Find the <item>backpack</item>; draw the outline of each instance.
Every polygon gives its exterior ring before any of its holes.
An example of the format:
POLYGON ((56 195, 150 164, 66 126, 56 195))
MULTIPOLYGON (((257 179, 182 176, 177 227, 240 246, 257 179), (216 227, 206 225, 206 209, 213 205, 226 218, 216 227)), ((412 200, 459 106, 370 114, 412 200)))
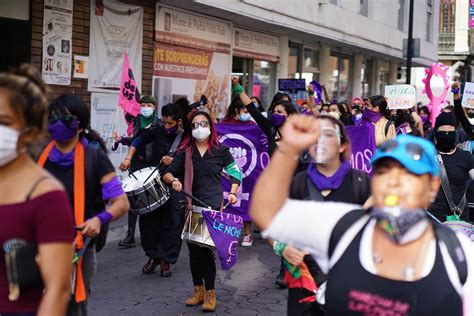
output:
POLYGON ((385 138, 386 138, 390 128, 390 126, 396 124, 392 121, 390 120, 389 119, 385 125, 384 134, 385 138))
MULTIPOLYGON (((446 246, 448 253, 456 268, 461 285, 466 283, 468 271, 467 263, 464 251, 459 240, 456 236, 455 232, 448 228, 438 223, 434 223, 434 230, 438 241, 442 241, 446 246)), ((367 213, 363 210, 354 210, 345 214, 336 224, 330 236, 328 252, 328 257, 331 258, 338 243, 346 231, 356 222, 367 213)))

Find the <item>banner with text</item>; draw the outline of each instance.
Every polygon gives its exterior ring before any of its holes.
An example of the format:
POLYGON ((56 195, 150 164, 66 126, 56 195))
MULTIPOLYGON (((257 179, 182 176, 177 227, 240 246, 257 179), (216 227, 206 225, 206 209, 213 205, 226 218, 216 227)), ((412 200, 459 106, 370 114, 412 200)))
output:
POLYGON ((109 150, 108 154, 111 161, 118 172, 118 167, 128 151, 128 147, 124 146, 120 146, 117 151, 112 151, 110 150, 114 143, 114 139, 112 134, 115 130, 120 135, 127 135, 127 125, 123 115, 122 109, 118 105, 119 93, 91 93, 91 128, 97 131, 104 140, 109 150))
POLYGON ((405 84, 399 85, 389 85, 385 86, 385 97, 387 98, 388 108, 391 109, 408 109, 416 105, 416 90, 413 86, 405 84))
POLYGON ((252 31, 240 28, 234 27, 234 44, 233 55, 240 57, 253 59, 274 62, 279 62, 279 46, 280 45, 279 38, 276 36, 252 31))
POLYGON ((70 85, 72 69, 72 37, 73 15, 73 0, 56 1, 52 0, 44 0, 43 30, 43 46, 42 61, 42 76, 45 83, 59 85, 70 85))
POLYGON ((88 91, 96 91, 119 90, 124 52, 128 53, 131 68, 134 70, 135 79, 140 90, 141 89, 142 73, 142 53, 143 31, 143 8, 136 6, 118 3, 107 0, 97 1, 91 0, 90 25, 90 46, 88 91))
POLYGON ((462 106, 466 108, 474 108, 474 83, 470 82, 466 82, 464 86, 464 89, 462 97, 462 106))
POLYGON ((374 125, 370 124, 371 125, 351 126, 347 126, 346 129, 348 136, 351 141, 352 152, 351 157, 351 164, 353 168, 360 170, 368 174, 372 173, 372 167, 370 162, 376 148, 375 137, 375 130, 374 125))
POLYGON ((202 94, 206 96, 209 103, 207 107, 209 111, 214 111, 218 117, 224 117, 230 98, 230 87, 231 59, 230 53, 231 41, 230 23, 171 8, 157 4, 155 27, 155 38, 152 92, 160 107, 183 97, 187 98, 192 102, 198 101, 202 94))
MULTIPOLYGON (((261 173, 268 165, 270 158, 268 154, 268 142, 267 138, 256 124, 234 124, 226 122, 215 125, 220 136, 220 142, 228 147, 241 171, 242 175, 242 182, 237 192, 238 202, 234 205, 230 205, 226 208, 226 212, 228 212, 240 215, 244 221, 252 221, 248 213, 250 204, 251 194, 256 181, 261 173)), ((230 190, 231 184, 229 178, 223 177, 222 184, 225 200, 230 190)))

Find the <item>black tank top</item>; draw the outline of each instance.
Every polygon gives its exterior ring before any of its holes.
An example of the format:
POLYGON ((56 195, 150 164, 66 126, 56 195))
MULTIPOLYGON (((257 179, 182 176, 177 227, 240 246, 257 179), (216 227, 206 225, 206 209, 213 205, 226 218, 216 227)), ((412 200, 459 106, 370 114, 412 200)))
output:
POLYGON ((433 268, 427 276, 419 280, 411 282, 392 280, 372 274, 362 267, 359 257, 359 251, 362 234, 368 224, 366 224, 353 240, 336 264, 329 272, 326 294, 326 305, 327 315, 401 316, 423 315, 430 316, 453 316, 462 315, 462 301, 448 277, 438 243, 436 243, 436 256, 433 268))

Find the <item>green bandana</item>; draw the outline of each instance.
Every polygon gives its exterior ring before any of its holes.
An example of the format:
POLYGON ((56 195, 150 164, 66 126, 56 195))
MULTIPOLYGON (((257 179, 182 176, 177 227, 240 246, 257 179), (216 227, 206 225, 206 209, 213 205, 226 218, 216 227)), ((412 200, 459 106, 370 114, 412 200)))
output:
POLYGON ((155 117, 155 113, 149 117, 145 117, 142 115, 140 115, 140 129, 143 129, 150 125, 154 121, 155 117))

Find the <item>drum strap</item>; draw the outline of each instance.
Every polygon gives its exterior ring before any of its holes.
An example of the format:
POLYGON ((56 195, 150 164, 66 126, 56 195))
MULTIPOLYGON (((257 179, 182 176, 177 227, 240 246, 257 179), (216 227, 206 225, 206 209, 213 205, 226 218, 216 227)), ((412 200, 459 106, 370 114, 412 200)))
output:
MULTIPOLYGON (((186 149, 185 154, 185 161, 184 165, 185 169, 184 180, 184 187, 185 191, 190 192, 192 192, 193 182, 194 170, 192 161, 193 149, 193 148, 194 147, 190 146, 186 149)), ((192 210, 192 200, 189 196, 185 199, 187 200, 186 213, 192 210)))
POLYGON ((184 132, 183 130, 180 130, 177 134, 168 152, 168 156, 173 157, 176 152, 177 149, 181 142, 184 132))
POLYGON ((466 194, 465 192, 461 200, 458 205, 455 205, 453 197, 452 192, 446 170, 441 155, 438 154, 437 157, 439 167, 441 184, 442 188, 450 208, 453 213, 458 216, 462 215, 464 208, 466 204, 466 194))
MULTIPOLYGON (((83 224, 85 219, 85 169, 84 146, 79 140, 75 145, 73 186, 74 190, 74 213, 75 225, 79 226, 83 224)), ((82 271, 82 265, 83 261, 81 256, 78 262, 77 267, 77 280, 75 290, 75 301, 78 303, 86 300, 86 291, 82 271)), ((37 163, 39 166, 44 167, 51 151, 55 145, 55 141, 49 143, 42 153, 37 163)), ((84 240, 81 233, 77 232, 74 242, 78 250, 84 248, 84 240)))

